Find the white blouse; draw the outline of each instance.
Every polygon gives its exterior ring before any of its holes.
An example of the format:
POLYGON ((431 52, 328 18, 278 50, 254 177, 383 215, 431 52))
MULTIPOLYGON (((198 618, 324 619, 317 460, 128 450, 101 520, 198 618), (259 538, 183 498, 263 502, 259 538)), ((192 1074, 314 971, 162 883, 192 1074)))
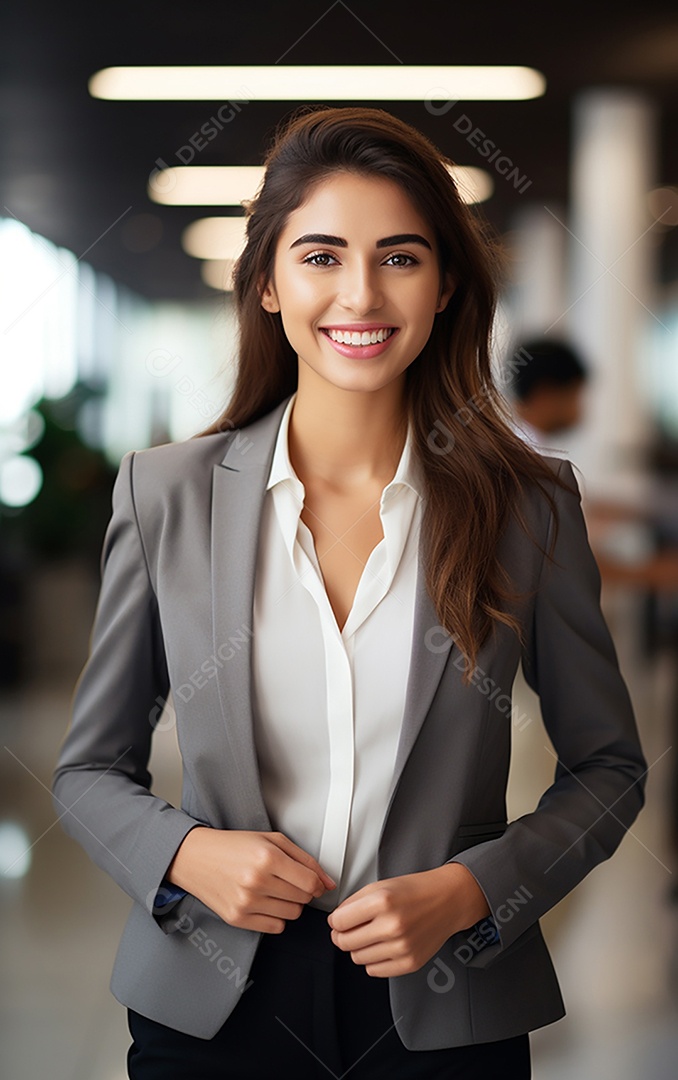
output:
POLYGON ((285 409, 277 438, 263 506, 256 569, 252 641, 254 734, 265 804, 274 830, 281 832, 314 857, 338 885, 310 903, 328 911, 365 884, 376 880, 376 855, 401 728, 411 656, 419 535, 424 488, 419 464, 412 452, 410 429, 395 476, 382 492, 379 511, 385 536, 372 551, 362 573, 350 613, 341 633, 328 598, 311 531, 300 518, 306 490, 288 460, 288 426, 296 392, 285 409))

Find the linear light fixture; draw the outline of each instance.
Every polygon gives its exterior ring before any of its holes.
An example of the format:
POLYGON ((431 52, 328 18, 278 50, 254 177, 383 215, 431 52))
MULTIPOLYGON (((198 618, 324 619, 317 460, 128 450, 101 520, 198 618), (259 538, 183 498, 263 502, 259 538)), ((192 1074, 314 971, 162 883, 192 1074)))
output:
MULTIPOLYGON (((264 166, 196 166, 188 165, 170 167, 155 171, 146 189, 150 199, 159 204, 175 206, 240 206, 243 201, 252 198, 256 193, 263 179, 264 166)), ((494 188, 492 178, 485 170, 470 166, 447 166, 465 203, 476 203, 484 201, 492 195, 494 188)))
POLYGON ((245 246, 246 234, 246 218, 241 217, 210 217, 196 220, 183 231, 181 240, 184 251, 193 257, 210 260, 220 260, 235 259, 245 246))
POLYGON ((91 96, 107 100, 157 100, 249 101, 264 100, 297 101, 395 101, 524 100, 542 96, 546 88, 546 80, 542 73, 530 67, 509 65, 444 66, 438 65, 233 65, 229 66, 118 66, 101 69, 89 78, 88 87, 91 96))
POLYGON ((201 166, 185 165, 160 169, 153 173, 147 185, 147 193, 150 199, 159 204, 177 206, 239 206, 242 200, 252 198, 256 193, 265 171, 263 166, 201 166))
POLYGON ((468 204, 476 204, 485 201, 491 197, 494 191, 494 183, 492 178, 486 170, 472 166, 456 166, 448 169, 456 183, 460 195, 463 201, 468 204))
POLYGON ((206 260, 202 263, 201 270, 201 277, 204 283, 215 289, 227 292, 233 291, 233 281, 232 277, 233 265, 233 260, 228 259, 226 260, 206 260))

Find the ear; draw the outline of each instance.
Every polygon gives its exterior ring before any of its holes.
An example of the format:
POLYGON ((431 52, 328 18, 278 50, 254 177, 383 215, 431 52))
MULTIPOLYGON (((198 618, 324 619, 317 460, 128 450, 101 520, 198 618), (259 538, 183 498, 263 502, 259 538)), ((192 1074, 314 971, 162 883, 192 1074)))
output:
POLYGON ((458 283, 449 272, 446 273, 444 282, 440 289, 436 313, 442 312, 446 307, 449 301, 456 290, 458 283))
POLYGON ((264 284, 262 279, 258 285, 258 289, 260 297, 261 305, 265 310, 273 313, 280 311, 280 306, 274 285, 270 281, 264 284))

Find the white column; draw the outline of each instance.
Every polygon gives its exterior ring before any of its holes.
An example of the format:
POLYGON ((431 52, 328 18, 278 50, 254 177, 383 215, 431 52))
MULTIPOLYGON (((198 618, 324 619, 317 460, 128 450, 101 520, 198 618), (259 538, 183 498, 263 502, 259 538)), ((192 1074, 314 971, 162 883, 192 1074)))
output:
POLYGON ((492 361, 496 376, 506 397, 511 401, 510 378, 507 364, 516 347, 528 338, 542 336, 551 322, 558 318, 567 306, 565 263, 567 234, 558 222, 564 218, 565 212, 562 207, 552 208, 530 202, 522 205, 512 217, 508 233, 504 237, 509 259, 508 281, 499 301, 493 331, 492 361))
POLYGON ((523 206, 514 214, 508 239, 511 258, 511 284, 507 297, 513 332, 517 339, 543 335, 549 325, 559 318, 567 306, 565 265, 567 235, 560 222, 566 217, 563 207, 530 203, 523 206))
POLYGON ((569 310, 559 324, 593 371, 586 395, 586 416, 580 432, 573 439, 572 459, 584 471, 586 490, 591 494, 624 496, 642 490, 641 455, 651 429, 649 397, 643 367, 643 351, 655 301, 654 249, 647 195, 655 181, 656 114, 651 102, 635 93, 614 89, 598 89, 585 92, 575 100, 571 184, 569 310))

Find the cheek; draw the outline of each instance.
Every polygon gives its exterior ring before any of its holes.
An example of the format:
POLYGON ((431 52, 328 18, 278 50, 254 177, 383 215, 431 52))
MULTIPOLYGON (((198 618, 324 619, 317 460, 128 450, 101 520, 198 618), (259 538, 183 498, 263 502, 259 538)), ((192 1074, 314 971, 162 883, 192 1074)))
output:
POLYGON ((435 317, 435 307, 436 297, 420 299, 418 303, 412 307, 411 312, 412 322, 418 327, 421 336, 427 339, 433 326, 435 317))
POLYGON ((307 321, 319 316, 327 305, 327 289, 306 279, 296 280, 287 281, 284 291, 280 295, 282 309, 287 311, 290 318, 307 321))
POLYGON ((438 278, 432 275, 428 281, 419 282, 403 295, 402 300, 412 314, 413 318, 426 322, 433 320, 438 302, 438 278))

